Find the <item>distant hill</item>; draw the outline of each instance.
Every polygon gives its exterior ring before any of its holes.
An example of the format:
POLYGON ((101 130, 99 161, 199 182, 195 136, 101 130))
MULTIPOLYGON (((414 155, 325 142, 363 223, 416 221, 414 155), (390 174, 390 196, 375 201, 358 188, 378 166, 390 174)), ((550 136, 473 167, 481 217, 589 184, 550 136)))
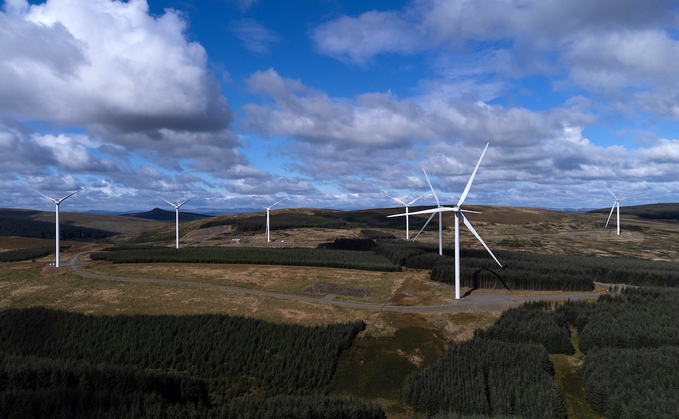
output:
MULTIPOLYGON (((620 211, 627 215, 635 215, 643 218, 663 220, 679 220, 679 203, 662 203, 658 204, 652 204, 633 206, 624 206, 620 211)), ((609 208, 606 208, 589 211, 591 213, 603 213, 608 214, 612 210, 609 208)))
MULTIPOLYGON (((145 212, 137 213, 123 214, 123 216, 137 218, 148 219, 163 222, 175 222, 175 211, 169 211, 158 208, 154 208, 153 210, 145 212)), ((179 218, 180 222, 194 221, 210 217, 212 216, 206 215, 179 211, 179 218)))
MULTIPOLYGON (((0 218, 0 236, 28 237, 32 238, 55 239, 55 226, 54 222, 49 222, 10 218, 0 218)), ((60 226, 60 235, 62 240, 84 241, 108 238, 118 233, 98 229, 79 227, 64 224, 60 226)))
MULTIPOLYGON (((65 225, 95 229, 124 234, 131 233, 136 233, 149 230, 164 224, 164 223, 150 219, 134 218, 116 215, 107 215, 88 213, 69 212, 62 209, 60 216, 62 227, 65 225)), ((50 223, 54 226, 55 215, 54 211, 43 211, 27 209, 0 208, 0 218, 7 219, 41 221, 50 223)))

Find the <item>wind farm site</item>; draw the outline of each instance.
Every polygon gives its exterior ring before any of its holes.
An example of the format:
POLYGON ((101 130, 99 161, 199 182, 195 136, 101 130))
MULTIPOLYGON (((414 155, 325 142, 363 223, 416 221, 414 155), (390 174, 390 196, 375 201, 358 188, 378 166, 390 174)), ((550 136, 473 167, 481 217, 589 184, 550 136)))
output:
MULTIPOLYGON (((0 331, 5 362, 0 380, 3 389, 16 389, 28 381, 33 390, 13 396, 40 402, 45 410, 93 391, 74 371, 94 382, 104 382, 96 389, 124 406, 162 411, 165 417, 187 417, 190 408, 200 417, 281 417, 266 412, 293 411, 289 417, 309 417, 294 409, 317 409, 335 417, 619 417, 641 410, 668 409, 674 384, 661 382, 651 385, 664 405, 629 383, 646 376, 655 368, 676 371, 679 264, 679 204, 623 206, 620 236, 613 221, 605 229, 609 208, 583 214, 531 208, 468 205, 466 216, 482 241, 466 230, 460 232, 460 300, 455 293, 455 211, 442 212, 442 248, 439 256, 439 227, 427 205, 410 207, 408 241, 403 217, 387 217, 404 211, 402 207, 350 211, 286 208, 217 217, 169 210, 114 216, 62 212, 61 267, 54 266, 54 212, 1 209, 0 331), (128 390, 115 382, 165 382, 163 390, 128 390), (61 402, 55 400, 54 381, 59 382, 61 402), (635 359, 621 369, 619 359, 635 359)), ((42 413, 28 406, 22 412, 42 413)))

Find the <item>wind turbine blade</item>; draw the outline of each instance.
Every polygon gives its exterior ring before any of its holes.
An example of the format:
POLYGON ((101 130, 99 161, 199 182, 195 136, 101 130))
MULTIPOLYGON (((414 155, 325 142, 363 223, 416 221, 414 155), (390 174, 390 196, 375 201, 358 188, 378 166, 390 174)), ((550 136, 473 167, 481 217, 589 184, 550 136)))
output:
POLYGON ((616 205, 618 201, 616 200, 613 205, 609 214, 609 216, 605 225, 605 229, 606 228, 609 222, 616 205))
POLYGON ((395 197, 393 197, 389 195, 385 192, 383 190, 383 194, 384 194, 388 197, 404 205, 404 206, 408 206, 408 204, 407 204, 401 200, 395 197))
POLYGON ((461 212, 472 213, 478 214, 482 214, 482 212, 475 211, 469 210, 464 210, 460 209, 461 212))
POLYGON ((421 198, 429 194, 431 192, 427 192, 423 194, 416 198, 408 204, 403 203, 405 204, 403 205, 409 206, 411 205, 421 198))
POLYGON ((410 215, 410 216, 415 215, 428 214, 454 211, 454 209, 453 208, 445 207, 439 207, 431 209, 414 212, 411 212, 407 214, 406 213, 400 214, 390 215, 386 217, 388 218, 410 215))
POLYGON ((79 190, 69 194, 66 196, 58 200, 59 202, 59 203, 76 194, 81 191, 83 189, 79 190))
POLYGON ((271 208, 280 203, 288 199, 287 197, 285 198, 284 198, 270 206, 269 208, 271 208))
POLYGON ((414 239, 413 237, 413 241, 415 241, 423 231, 435 215, 437 213, 432 213, 431 215, 420 231, 418 233, 414 239))
POLYGON ((171 202, 168 200, 164 198, 157 194, 155 194, 157 197, 171 205, 175 207, 177 207, 177 205, 175 203, 171 202))
POLYGON ((472 233, 481 243, 493 258, 498 264, 501 268, 502 266, 501 264, 478 234, 475 230, 471 224, 463 214, 460 214, 460 216, 463 220, 464 223, 467 227, 472 233))
POLYGON ((618 199, 618 201, 622 201, 623 200, 637 198, 634 196, 630 197, 627 197, 618 199))
POLYGON ((52 198, 43 194, 40 192, 36 190, 33 190, 37 193, 49 200, 55 203, 57 202, 57 199, 52 198))
POLYGON ((255 204, 260 206, 265 209, 267 209, 267 207, 257 202, 253 199, 252 198, 252 197, 248 195, 249 196, 247 196, 250 201, 255 204))
POLYGON ((606 186, 602 181, 597 178, 597 179, 602 185, 614 198, 615 199, 617 200, 618 199, 612 191, 606 187, 606 186))
POLYGON ((437 203, 438 208, 439 207, 441 206, 438 198, 434 190, 428 177, 424 168, 423 167, 423 171, 424 173, 426 178, 432 192, 437 203))
POLYGON ((176 206, 177 209, 181 207, 183 205, 191 200, 196 198, 197 197, 192 197, 182 202, 176 206))
POLYGON ((463 193, 460 198, 458 205, 457 203, 458 208, 462 205, 468 194, 475 176, 479 166, 482 160, 489 145, 489 143, 487 143, 486 147, 485 147, 479 160, 473 172, 463 193))

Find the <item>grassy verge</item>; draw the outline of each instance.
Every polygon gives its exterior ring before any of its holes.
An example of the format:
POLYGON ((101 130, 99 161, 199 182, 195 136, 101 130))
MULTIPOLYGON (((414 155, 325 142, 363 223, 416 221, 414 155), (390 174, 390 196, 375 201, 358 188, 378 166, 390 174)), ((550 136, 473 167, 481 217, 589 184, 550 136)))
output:
POLYGON ((549 356, 555 368, 555 382, 565 406, 569 418, 584 418, 605 419, 605 416, 599 414, 592 409, 585 395, 583 384, 583 372, 582 367, 584 355, 579 349, 577 332, 572 331, 571 341, 576 351, 575 355, 571 356, 560 354, 553 354, 549 356))
POLYGON ((329 392, 336 395, 361 397, 380 402, 390 418, 409 417, 413 410, 402 401, 402 385, 407 375, 436 361, 445 349, 446 345, 444 337, 423 318, 396 313, 383 313, 378 322, 376 333, 372 333, 364 338, 359 334, 351 348, 343 353, 338 363, 337 370, 329 386, 329 392))

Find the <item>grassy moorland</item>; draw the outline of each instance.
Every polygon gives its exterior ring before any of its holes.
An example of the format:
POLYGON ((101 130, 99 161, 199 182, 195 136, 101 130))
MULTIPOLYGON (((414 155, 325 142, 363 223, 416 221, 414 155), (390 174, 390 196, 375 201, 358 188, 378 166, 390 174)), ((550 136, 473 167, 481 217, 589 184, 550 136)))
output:
MULTIPOLYGON (((297 301, 218 290, 159 283, 134 283, 80 277, 65 269, 44 268, 53 256, 32 261, 18 262, 0 266, 0 309, 40 307, 97 315, 174 315, 213 314, 241 315, 270 322, 310 326, 362 321, 370 328, 360 332, 350 347, 339 356, 335 372, 325 390, 336 397, 352 396, 378 402, 390 418, 422 417, 423 412, 406 403, 402 385, 411 374, 437 364, 441 355, 459 342, 469 341, 477 328, 489 329, 501 315, 499 311, 412 314, 385 312, 329 305, 311 301, 297 301)), ((664 261, 679 261, 679 249, 675 239, 679 226, 673 222, 623 215, 623 234, 619 237, 602 227, 607 215, 595 214, 571 214, 545 210, 489 207, 478 207, 483 213, 469 216, 478 232, 496 253, 521 251, 555 255, 596 255, 664 261)), ((423 305, 451 303, 452 288, 430 286, 429 270, 406 269, 402 272, 376 272, 310 267, 245 265, 165 264, 112 264, 108 262, 93 262, 82 270, 105 275, 193 281, 297 295, 310 295, 304 291, 318 281, 371 290, 371 296, 364 298, 337 296, 338 300, 378 304, 390 300, 397 305, 423 305)), ((363 230, 370 229, 401 238, 403 231, 396 226, 373 226, 356 215, 350 220, 336 215, 344 224, 342 228, 300 227, 271 231, 277 242, 266 244, 262 230, 240 231, 235 222, 200 228, 208 219, 184 223, 180 227, 182 247, 210 246, 236 247, 232 238, 256 247, 314 247, 337 238, 365 238, 363 230)), ((578 352, 576 335, 582 337, 583 329, 571 336, 576 354, 560 353, 548 354, 554 369, 554 382, 569 417, 599 417, 589 402, 589 394, 583 381, 588 356, 593 354, 591 359, 666 356, 654 348, 631 349, 640 353, 578 352)), ((174 227, 170 225, 140 233, 132 233, 112 239, 115 243, 163 246, 173 245, 174 227)), ((24 242, 18 238, 0 239, 0 249, 39 247, 49 246, 49 241, 24 242)), ((597 400, 598 409, 622 409, 617 400, 597 400)), ((465 232, 461 236, 464 248, 480 249, 475 239, 465 232)), ((600 386, 608 370, 601 368, 590 382, 600 386)), ((539 294, 531 291, 492 290, 515 296, 539 294)), ((435 231, 426 232, 420 237, 424 243, 435 243, 435 231)), ((67 251, 66 257, 89 247, 85 242, 67 251)), ((448 247, 452 242, 452 231, 446 227, 444 241, 448 247)), ((590 349, 588 341, 602 338, 585 332, 585 348, 590 349)), ((607 322, 598 314, 589 318, 593 325, 607 322)), ((478 364, 482 371, 493 371, 493 364, 478 364)), ((381 216, 398 211, 394 209, 377 211, 381 216)), ((300 212, 315 216, 313 210, 294 210, 300 212)), ((556 300, 563 292, 550 293, 556 300)), ((505 339, 500 332, 492 339, 505 339)), ((272 224, 278 211, 272 211, 272 224)))

